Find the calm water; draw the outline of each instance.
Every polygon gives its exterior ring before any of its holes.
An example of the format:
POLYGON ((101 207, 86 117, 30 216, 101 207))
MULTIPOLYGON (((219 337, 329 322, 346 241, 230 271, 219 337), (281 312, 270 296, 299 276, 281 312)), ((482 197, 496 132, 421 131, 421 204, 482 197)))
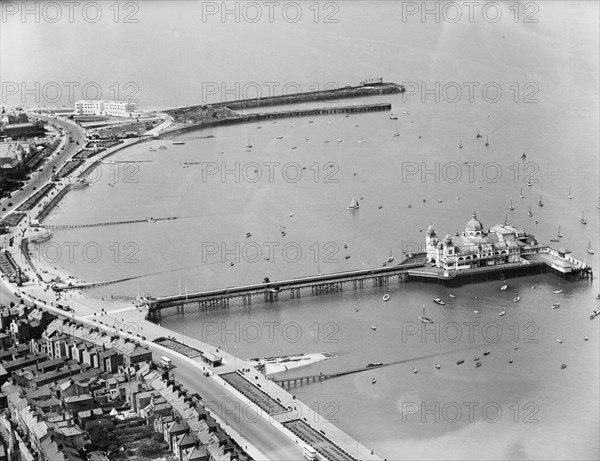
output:
MULTIPOLYGON (((432 223, 441 235, 462 231, 474 209, 486 228, 507 219, 548 243, 560 222, 565 246, 583 260, 589 236, 598 251, 598 64, 596 5, 581 4, 590 14, 566 15, 558 2, 542 6, 538 25, 502 21, 496 24, 402 24, 399 5, 379 3, 366 10, 346 5, 336 26, 300 22, 297 26, 205 24, 198 41, 195 18, 175 22, 178 6, 167 12, 156 1, 144 9, 145 27, 135 26, 141 40, 162 32, 149 49, 135 47, 116 54, 118 61, 139 55, 152 61, 156 72, 132 77, 139 79, 143 103, 152 106, 200 102, 197 74, 204 81, 298 82, 306 88, 317 80, 353 84, 365 77, 380 75, 397 82, 498 82, 504 96, 493 105, 476 93, 475 101, 421 103, 420 96, 368 98, 350 102, 391 102, 399 120, 390 120, 386 113, 294 119, 185 134, 185 138, 213 134, 212 139, 186 139, 186 144, 150 153, 148 144, 133 147, 113 159, 151 162, 104 166, 93 187, 72 192, 48 219, 48 224, 83 223, 176 216, 178 220, 55 232, 54 243, 97 242, 104 254, 96 264, 85 261, 78 252, 72 265, 65 256, 56 263, 90 281, 142 275, 146 277, 92 291, 91 296, 134 295, 138 289, 158 295, 276 279, 379 265, 392 253, 397 260, 423 242, 425 229, 432 223), (525 82, 536 83, 538 103, 523 103, 525 82), (402 175, 412 168, 434 170, 437 161, 445 175, 402 175), (239 164, 240 178, 207 174, 216 168, 234 170, 239 164), (254 57, 258 49, 272 62, 267 71, 254 57), (353 196, 361 201, 358 213, 345 210, 353 196), (521 92, 517 104, 509 87, 519 81, 521 92), (526 173, 534 173, 534 186, 526 187, 526 173), (470 179, 466 162, 478 162, 470 179), (578 223, 584 209, 588 226, 578 223), (530 201, 535 217, 526 217, 530 201), (185 63, 190 72, 176 72, 185 63), (516 210, 507 210, 512 197, 516 210), (567 200, 569 185, 575 198, 567 200), (463 176, 455 180, 457 165, 463 176), (526 151, 528 164, 519 160, 526 151), (474 139, 479 130, 485 140, 474 139), (545 206, 537 207, 540 194, 545 206)), ((598 322, 588 320, 598 288, 597 281, 566 283, 548 275, 509 281, 510 289, 501 293, 498 281, 452 290, 416 283, 324 296, 281 301, 273 305, 236 306, 227 311, 167 316, 162 323, 175 331, 205 339, 244 357, 325 351, 338 353, 338 357, 292 373, 317 373, 406 359, 415 361, 301 387, 294 392, 377 453, 390 459, 598 459, 598 322), (439 338, 422 335, 418 319, 423 305, 440 330, 439 338), (444 309, 430 302, 438 295, 449 302, 444 309), (473 357, 482 356, 483 367, 475 369, 473 357), (440 412, 421 415, 417 409, 436 409, 440 412), (387 304, 380 299, 385 290, 392 296, 387 304), (471 423, 467 405, 474 407, 471 423), (565 293, 551 294, 560 286, 565 293)), ((118 80, 135 66, 117 66, 118 80)), ((598 275, 597 255, 587 258, 598 275)))

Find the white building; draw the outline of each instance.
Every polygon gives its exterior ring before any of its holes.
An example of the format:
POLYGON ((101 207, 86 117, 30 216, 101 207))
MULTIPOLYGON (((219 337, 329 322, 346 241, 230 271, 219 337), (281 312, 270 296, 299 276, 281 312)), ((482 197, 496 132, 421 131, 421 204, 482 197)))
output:
POLYGON ((123 117, 130 117, 131 113, 135 111, 135 103, 124 101, 85 100, 80 100, 75 102, 75 113, 79 115, 105 115, 123 117))
POLYGON ((433 263, 438 267, 447 270, 457 270, 519 262, 522 254, 537 244, 533 236, 507 223, 495 226, 486 231, 474 212, 471 219, 467 224, 465 231, 460 236, 457 231, 455 236, 447 235, 442 239, 438 238, 432 225, 428 228, 426 240, 427 261, 433 263))

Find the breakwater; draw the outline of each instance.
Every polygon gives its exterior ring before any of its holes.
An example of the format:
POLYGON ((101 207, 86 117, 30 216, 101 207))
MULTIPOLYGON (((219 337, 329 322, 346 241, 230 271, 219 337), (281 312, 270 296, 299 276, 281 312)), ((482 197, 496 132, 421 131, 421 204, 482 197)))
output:
POLYGON ((381 103, 377 104, 358 105, 291 110, 285 111, 263 113, 241 114, 234 113, 227 118, 221 119, 213 119, 209 118, 180 127, 175 127, 162 133, 159 137, 164 139, 167 135, 171 136, 197 129, 228 125, 286 118, 310 116, 317 116, 337 114, 352 114, 368 112, 387 111, 391 110, 392 105, 389 103, 381 103))
POLYGON ((381 83, 369 85, 349 86, 341 88, 308 92, 302 92, 294 94, 249 99, 218 103, 212 105, 226 107, 233 110, 238 110, 269 106, 294 104, 321 101, 330 101, 344 98, 374 96, 388 94, 400 93, 405 91, 405 86, 393 83, 381 83))

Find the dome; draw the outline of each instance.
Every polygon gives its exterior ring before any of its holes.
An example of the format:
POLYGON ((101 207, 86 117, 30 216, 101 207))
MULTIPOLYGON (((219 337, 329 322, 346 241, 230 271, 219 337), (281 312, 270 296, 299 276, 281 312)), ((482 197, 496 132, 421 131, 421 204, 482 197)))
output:
POLYGON ((474 212, 471 219, 467 224, 466 229, 468 231, 475 231, 475 232, 484 230, 483 229, 483 224, 478 220, 475 212, 474 212))

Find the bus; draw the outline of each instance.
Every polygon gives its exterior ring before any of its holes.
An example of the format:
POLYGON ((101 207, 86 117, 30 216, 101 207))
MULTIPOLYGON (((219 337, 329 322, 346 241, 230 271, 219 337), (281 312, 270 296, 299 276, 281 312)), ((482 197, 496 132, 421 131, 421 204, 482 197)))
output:
POLYGON ((161 356, 160 359, 160 363, 163 367, 167 368, 171 368, 173 365, 171 359, 165 356, 161 356))
POLYGON ((305 459, 308 460, 314 461, 318 460, 317 454, 316 450, 312 447, 308 445, 304 446, 304 450, 303 454, 305 459))

